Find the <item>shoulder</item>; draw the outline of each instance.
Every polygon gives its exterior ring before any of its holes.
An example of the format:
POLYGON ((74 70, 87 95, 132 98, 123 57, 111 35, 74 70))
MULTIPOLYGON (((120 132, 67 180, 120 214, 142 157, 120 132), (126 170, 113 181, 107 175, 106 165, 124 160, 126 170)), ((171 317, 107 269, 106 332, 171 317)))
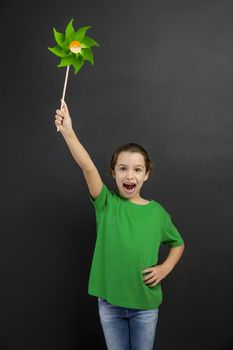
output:
POLYGON ((166 220, 170 218, 170 215, 166 209, 164 205, 159 202, 155 200, 152 200, 153 204, 154 204, 153 206, 154 208, 161 217, 163 217, 164 220, 166 220))
POLYGON ((94 205, 96 209, 101 209, 105 207, 114 200, 115 195, 113 191, 111 191, 105 183, 102 183, 102 187, 100 192, 96 198, 93 198, 90 193, 89 196, 89 197, 91 201, 94 205))
POLYGON ((152 200, 152 201, 154 205, 154 207, 155 207, 162 212, 164 212, 165 214, 166 210, 162 204, 155 200, 152 200))

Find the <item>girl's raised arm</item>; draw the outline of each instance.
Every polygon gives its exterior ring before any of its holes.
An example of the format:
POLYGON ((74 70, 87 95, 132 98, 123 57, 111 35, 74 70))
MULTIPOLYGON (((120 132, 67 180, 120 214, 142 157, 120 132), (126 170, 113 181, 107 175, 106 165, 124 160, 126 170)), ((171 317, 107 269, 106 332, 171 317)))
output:
POLYGON ((70 150, 73 157, 78 164, 81 168, 83 172, 86 181, 91 195, 94 199, 100 194, 102 187, 103 183, 98 171, 90 157, 88 153, 82 145, 78 139, 72 127, 72 123, 68 109, 68 108, 65 102, 64 103, 62 110, 57 110, 55 117, 55 124, 59 129, 63 136, 70 150))

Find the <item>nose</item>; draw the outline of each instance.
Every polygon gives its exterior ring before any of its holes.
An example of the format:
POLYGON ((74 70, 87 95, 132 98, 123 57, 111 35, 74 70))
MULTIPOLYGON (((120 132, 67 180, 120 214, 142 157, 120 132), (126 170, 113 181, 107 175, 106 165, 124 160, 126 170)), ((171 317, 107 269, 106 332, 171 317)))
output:
POLYGON ((128 180, 132 180, 133 178, 133 176, 132 171, 127 171, 126 178, 128 180))

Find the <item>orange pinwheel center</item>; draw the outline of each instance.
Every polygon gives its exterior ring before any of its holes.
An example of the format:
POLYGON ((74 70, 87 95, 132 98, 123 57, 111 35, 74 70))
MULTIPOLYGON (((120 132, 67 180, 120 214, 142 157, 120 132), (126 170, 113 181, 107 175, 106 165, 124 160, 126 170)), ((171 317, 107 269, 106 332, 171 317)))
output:
POLYGON ((71 52, 75 53, 79 53, 81 50, 81 45, 79 41, 72 41, 69 46, 71 52))

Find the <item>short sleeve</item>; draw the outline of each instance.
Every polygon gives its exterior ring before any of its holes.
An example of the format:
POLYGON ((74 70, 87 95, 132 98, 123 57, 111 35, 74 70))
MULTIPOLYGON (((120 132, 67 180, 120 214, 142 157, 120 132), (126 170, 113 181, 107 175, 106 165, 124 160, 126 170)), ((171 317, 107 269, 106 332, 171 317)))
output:
POLYGON ((179 232, 173 223, 169 214, 167 213, 165 213, 164 229, 163 230, 162 239, 161 244, 164 244, 169 246, 170 247, 176 247, 180 246, 184 244, 184 242, 179 232))
POLYGON ((95 208, 96 209, 102 209, 105 205, 107 202, 107 198, 109 194, 110 191, 109 190, 105 184, 103 184, 100 194, 94 199, 89 192, 89 197, 95 208))

